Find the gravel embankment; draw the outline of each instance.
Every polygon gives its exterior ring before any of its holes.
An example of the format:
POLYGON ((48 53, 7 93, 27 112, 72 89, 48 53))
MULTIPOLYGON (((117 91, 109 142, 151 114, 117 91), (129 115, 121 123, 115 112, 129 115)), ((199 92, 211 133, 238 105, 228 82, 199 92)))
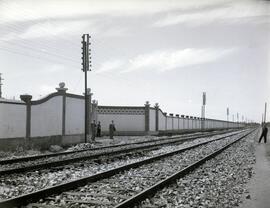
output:
MULTIPOLYGON (((147 145, 143 143, 139 144, 132 144, 133 142, 131 143, 127 143, 131 145, 116 147, 106 149, 96 150, 92 150, 81 152, 75 152, 70 154, 44 158, 37 159, 33 159, 29 161, 13 163, 9 164, 0 165, 0 170, 7 170, 17 168, 24 167, 41 164, 58 161, 60 160, 64 160, 76 158, 85 157, 101 153, 109 153, 107 152, 122 150, 130 148, 138 147, 142 147, 147 145)), ((162 144, 171 141, 182 140, 179 138, 173 138, 173 137, 168 139, 164 138, 164 140, 159 141, 151 140, 151 142, 146 144, 148 145, 155 144, 162 144)), ((233 133, 229 133, 225 135, 229 135, 233 133)))
POLYGON ((41 202, 42 205, 56 205, 66 207, 76 207, 83 201, 91 207, 90 205, 94 203, 96 207, 113 207, 114 205, 123 201, 129 197, 147 188, 177 171, 178 171, 208 154, 218 149, 226 144, 236 138, 236 136, 212 142, 202 146, 186 151, 182 153, 159 160, 139 167, 114 176, 85 186, 73 191, 68 192, 57 196, 48 201, 41 202))
MULTIPOLYGON (((168 138, 168 136, 152 136, 148 135, 146 136, 115 136, 113 140, 108 137, 109 136, 105 136, 98 138, 97 137, 95 142, 90 141, 89 143, 83 143, 71 146, 66 149, 65 150, 58 146, 58 148, 62 149, 63 150, 58 150, 57 152, 67 152, 74 151, 83 150, 91 148, 108 146, 113 145, 127 144, 139 142, 150 141, 154 141, 163 138, 168 138)), ((0 161, 3 160, 18 158, 30 156, 35 156, 45 154, 49 154, 54 153, 57 151, 56 150, 52 151, 48 150, 44 151, 42 151, 35 149, 26 150, 21 147, 22 148, 17 148, 16 151, 10 152, 6 152, 0 151, 0 161)), ((170 138, 178 137, 182 138, 190 136, 200 135, 203 133, 201 132, 197 132, 193 133, 185 134, 171 136, 170 138)), ((207 134, 206 132, 203 134, 207 134)))
POLYGON ((146 151, 129 156, 123 156, 119 158, 104 158, 97 160, 89 160, 75 163, 60 167, 38 171, 24 173, 22 174, 14 174, 0 177, 0 187, 4 187, 0 193, 0 199, 4 199, 9 198, 38 190, 47 187, 59 184, 65 182, 92 175, 97 173, 124 165, 143 160, 148 158, 154 156, 167 152, 175 150, 205 141, 222 137, 220 136, 215 136, 213 137, 203 138, 183 143, 179 145, 167 146, 161 148, 161 149, 150 151, 146 151))
POLYGON ((256 132, 254 132, 245 139, 235 144, 216 157, 207 162, 199 168, 183 178, 177 180, 177 183, 160 191, 152 198, 146 200, 138 207, 143 208, 151 206, 156 207, 162 207, 201 208, 228 208, 237 207, 241 202, 242 195, 245 194, 245 197, 249 197, 246 188, 246 184, 253 174, 253 168, 255 161, 255 156, 254 151, 255 151, 253 138, 256 132))
MULTIPOLYGON (((30 156, 35 156, 45 154, 51 154, 57 152, 68 152, 82 150, 98 147, 113 145, 127 144, 132 143, 148 141, 154 141, 161 138, 166 138, 166 136, 162 137, 152 136, 120 136, 114 137, 114 139, 113 140, 106 136, 104 136, 100 138, 96 138, 96 142, 82 143, 68 147, 67 149, 62 149, 64 148, 57 146, 62 150, 56 151, 50 151, 50 149, 46 150, 47 151, 42 151, 35 149, 26 150, 21 147, 22 148, 17 148, 16 151, 4 151, 0 151, 0 161, 3 160, 19 158, 30 156)), ((195 135, 198 133, 193 133, 195 134, 178 135, 172 137, 183 137, 195 135)))

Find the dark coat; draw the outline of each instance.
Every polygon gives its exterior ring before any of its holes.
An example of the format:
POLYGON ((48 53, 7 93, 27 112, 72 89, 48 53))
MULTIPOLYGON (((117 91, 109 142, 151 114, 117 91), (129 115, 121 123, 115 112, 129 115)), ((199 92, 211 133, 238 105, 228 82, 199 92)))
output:
POLYGON ((265 135, 267 135, 268 131, 268 129, 269 128, 265 127, 264 126, 262 134, 265 135))
POLYGON ((115 125, 114 124, 110 124, 109 127, 109 131, 113 133, 115 131, 116 131, 115 125))

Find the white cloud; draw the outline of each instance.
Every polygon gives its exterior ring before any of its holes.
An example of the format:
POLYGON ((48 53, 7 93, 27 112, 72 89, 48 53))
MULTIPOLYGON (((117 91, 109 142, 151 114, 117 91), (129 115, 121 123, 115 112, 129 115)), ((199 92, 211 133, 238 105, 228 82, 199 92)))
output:
POLYGON ((55 36, 72 33, 73 34, 80 34, 88 28, 90 27, 91 23, 92 22, 86 21, 55 21, 52 23, 49 21, 40 23, 31 26, 23 33, 19 36, 20 38, 25 39, 37 38, 49 36, 55 36))
POLYGON ((32 0, 2 0, 0 3, 0 18, 1 22, 7 22, 26 21, 43 19, 54 18, 59 18, 78 17, 88 15, 105 15, 124 16, 131 15, 136 16, 144 14, 154 14, 160 12, 166 12, 177 9, 185 9, 196 8, 202 5, 210 5, 217 2, 222 2, 225 0, 203 0, 199 1, 195 0, 184 1, 174 0, 169 1, 163 0, 148 1, 142 0, 116 0, 112 1, 100 0, 48 0, 44 1, 32 0))
POLYGON ((179 24, 184 23, 190 25, 200 25, 207 24, 213 22, 227 22, 231 23, 235 22, 244 21, 245 19, 250 22, 250 18, 255 18, 259 21, 264 20, 269 21, 269 11, 267 8, 269 5, 263 2, 245 1, 237 1, 230 4, 226 4, 215 9, 211 9, 207 10, 204 9, 200 11, 189 13, 173 14, 169 14, 165 17, 154 23, 154 26, 161 27, 179 24))
POLYGON ((124 61, 120 60, 110 60, 112 61, 107 61, 102 63, 100 67, 101 68, 98 68, 96 72, 99 73, 101 73, 111 71, 118 69, 124 65, 125 64, 124 61))
POLYGON ((25 27, 24 31, 10 32, 4 35, 0 36, 0 40, 5 41, 10 41, 18 39, 24 39, 47 38, 59 38, 59 36, 79 36, 87 31, 89 33, 94 36, 98 36, 99 38, 104 37, 119 37, 128 34, 126 28, 114 27, 109 27, 111 26, 106 27, 103 25, 101 25, 94 21, 86 20, 54 20, 52 21, 44 21, 30 25, 29 27, 25 27))
POLYGON ((74 21, 47 21, 38 23, 31 25, 23 31, 13 32, 11 32, 7 34, 0 37, 0 40, 7 41, 9 41, 17 39, 30 39, 47 37, 51 38, 53 37, 57 37, 61 35, 74 35, 81 34, 91 28, 92 35, 93 34, 97 33, 97 27, 95 27, 93 22, 79 20, 81 21, 72 20, 74 21))
POLYGON ((207 48, 201 49, 187 48, 182 50, 171 50, 157 51, 150 53, 139 55, 126 61, 122 60, 115 60, 104 62, 101 66, 97 71, 97 73, 101 73, 110 71, 114 71, 118 70, 122 73, 137 71, 151 70, 155 70, 161 72, 163 72, 171 70, 195 65, 208 63, 213 62, 236 51, 236 48, 224 49, 215 49, 207 48))
POLYGON ((179 68, 195 65, 207 63, 215 61, 235 51, 235 49, 211 49, 207 48, 205 49, 201 49, 187 48, 187 49, 171 51, 159 51, 148 54, 140 55, 130 60, 127 68, 124 72, 140 70, 152 69, 157 70, 162 72, 174 69, 179 68))

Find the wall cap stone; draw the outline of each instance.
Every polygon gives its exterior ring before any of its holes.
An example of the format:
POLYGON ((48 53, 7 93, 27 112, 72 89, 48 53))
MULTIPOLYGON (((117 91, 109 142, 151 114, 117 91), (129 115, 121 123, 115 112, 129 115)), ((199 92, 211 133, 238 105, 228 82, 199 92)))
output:
POLYGON ((20 95, 20 99, 26 103, 30 103, 32 98, 32 95, 26 94, 22 94, 24 95, 20 95))

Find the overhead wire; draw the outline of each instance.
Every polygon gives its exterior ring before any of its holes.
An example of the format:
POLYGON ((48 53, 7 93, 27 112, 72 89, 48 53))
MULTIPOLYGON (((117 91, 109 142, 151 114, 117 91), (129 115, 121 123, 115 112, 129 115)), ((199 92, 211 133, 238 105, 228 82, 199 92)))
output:
MULTIPOLYGON (((18 45, 22 45, 22 47, 27 48, 36 52, 41 53, 42 53, 53 56, 55 59, 55 56, 57 56, 62 59, 76 63, 79 63, 74 59, 65 57, 65 56, 60 55, 46 51, 42 51, 32 47, 28 45, 26 47, 27 41, 22 40, 24 41, 19 41, 23 44, 15 44, 18 45)), ((114 79, 117 78, 123 80, 123 78, 118 76, 116 77, 114 73, 113 77, 111 74, 110 76, 108 72, 105 74, 94 73, 95 75, 114 79)), ((25 29, 21 27, 18 28, 18 25, 14 24, 9 24, 8 27, 17 33, 21 31, 18 29, 25 29)), ((29 56, 34 58, 43 59, 52 62, 52 60, 46 58, 46 59, 34 56, 28 55, 22 53, 16 52, 13 51, 15 53, 20 54, 25 56, 29 56)), ((46 50, 51 50, 50 47, 53 49, 58 50, 60 49, 58 48, 54 48, 50 46, 49 47, 47 43, 43 43, 47 45, 42 45, 42 47, 48 49, 46 50)), ((97 60, 96 65, 100 64, 104 62, 105 61, 98 57, 95 57, 95 60, 97 60)), ((78 44, 65 37, 61 37, 61 39, 66 40, 64 41, 69 42, 72 44, 78 44)), ((102 43, 101 45, 96 39, 95 41, 95 45, 99 47, 102 47, 102 43)), ((24 18, 25 17, 29 17, 31 20, 31 16, 29 14, 23 13, 24 18)), ((54 21, 52 21, 48 18, 47 22, 50 24, 54 23, 54 21)), ((106 53, 108 58, 108 54, 107 51, 109 50, 105 50, 102 52, 104 57, 104 53, 106 53)), ((46 29, 41 27, 41 28, 44 32, 48 33, 48 31, 46 29)), ((11 52, 13 50, 1 48, 4 50, 11 52)), ((49 33, 50 36, 56 37, 56 35, 54 34, 49 33)), ((124 79, 125 82, 130 82, 126 79, 124 79)), ((38 42, 42 44, 42 42, 40 41, 38 42)), ((26 18, 23 20, 27 20, 27 18, 26 18)), ((132 84, 134 83, 131 84, 135 86, 137 85, 132 84)), ((28 11, 27 11, 28 13, 30 12, 28 11)), ((92 64, 95 65, 95 63, 92 64)), ((20 12, 22 11, 21 9, 20 12)), ((114 50, 115 52, 115 47, 114 50)))

